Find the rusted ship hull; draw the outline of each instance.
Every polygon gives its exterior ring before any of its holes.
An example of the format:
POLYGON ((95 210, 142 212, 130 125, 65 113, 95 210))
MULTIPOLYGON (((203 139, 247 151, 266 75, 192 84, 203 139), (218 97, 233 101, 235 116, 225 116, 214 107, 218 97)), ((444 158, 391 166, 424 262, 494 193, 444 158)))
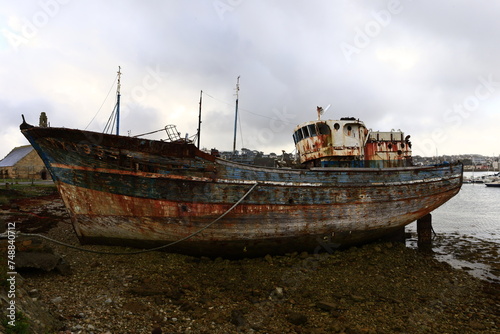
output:
POLYGON ((240 164, 216 158, 199 150, 192 144, 181 142, 164 142, 60 128, 37 128, 23 123, 21 130, 41 156, 50 172, 69 211, 76 232, 82 243, 93 243, 127 245, 145 248, 163 245, 186 237, 202 229, 226 212, 251 189, 247 197, 218 222, 166 250, 201 255, 244 256, 307 250, 311 251, 364 243, 391 233, 437 208, 459 192, 462 182, 462 168, 461 164, 427 167, 373 168, 326 168, 292 169, 266 168, 240 164))

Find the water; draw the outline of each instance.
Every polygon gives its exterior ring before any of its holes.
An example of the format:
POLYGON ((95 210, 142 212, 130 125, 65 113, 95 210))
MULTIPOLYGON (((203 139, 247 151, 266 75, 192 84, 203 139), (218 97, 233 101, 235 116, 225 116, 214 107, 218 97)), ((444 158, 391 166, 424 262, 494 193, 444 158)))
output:
MULTIPOLYGON (((494 282, 500 282, 500 188, 492 187, 487 187, 483 184, 464 184, 460 192, 452 199, 431 213, 434 230, 437 236, 433 242, 433 249, 437 259, 448 262, 454 267, 464 269, 474 276, 494 282)), ((415 235, 416 231, 416 223, 411 223, 406 230, 415 235)), ((412 238, 407 242, 410 247, 416 247, 416 238, 412 238)), ((476 173, 475 177, 492 174, 492 173, 476 173)), ((471 177, 472 173, 465 172, 464 176, 471 177)))

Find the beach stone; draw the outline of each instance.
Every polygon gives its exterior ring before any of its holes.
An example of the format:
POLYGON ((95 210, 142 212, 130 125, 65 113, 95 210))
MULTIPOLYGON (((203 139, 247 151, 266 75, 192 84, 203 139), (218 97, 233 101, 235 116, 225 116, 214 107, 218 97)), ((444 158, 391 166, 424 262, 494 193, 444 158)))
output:
POLYGON ((352 295, 350 296, 353 301, 357 302, 361 302, 365 301, 365 298, 361 296, 357 295, 352 295))
POLYGON ((51 271, 55 269, 62 259, 59 255, 54 254, 46 252, 17 252, 16 255, 16 269, 40 269, 46 271, 51 271))
POLYGON ((320 301, 315 305, 319 308, 325 311, 331 311, 337 309, 338 307, 337 305, 331 302, 325 301, 320 301))
POLYGON ((469 325, 472 329, 482 331, 488 328, 484 325, 484 324, 477 321, 471 321, 469 325))
POLYGON ((279 298, 283 298, 284 294, 284 291, 282 287, 276 287, 274 291, 274 296, 278 297, 279 298))
POLYGON ((56 297, 52 299, 51 300, 52 303, 57 304, 61 303, 63 301, 62 297, 58 296, 59 297, 56 297))
POLYGON ((32 298, 38 298, 40 295, 40 293, 38 289, 30 289, 32 290, 28 291, 28 295, 32 298))
POLYGON ((301 326, 307 323, 308 321, 308 317, 302 313, 292 312, 288 315, 287 320, 287 321, 295 325, 300 326, 301 326))
POLYGON ((230 320, 231 323, 238 327, 240 327, 244 326, 247 322, 245 318, 245 312, 241 309, 235 309, 231 311, 230 320))
POLYGON ((67 276, 72 274, 72 269, 69 263, 68 263, 63 259, 61 259, 55 268, 56 271, 60 274, 64 276, 67 276))

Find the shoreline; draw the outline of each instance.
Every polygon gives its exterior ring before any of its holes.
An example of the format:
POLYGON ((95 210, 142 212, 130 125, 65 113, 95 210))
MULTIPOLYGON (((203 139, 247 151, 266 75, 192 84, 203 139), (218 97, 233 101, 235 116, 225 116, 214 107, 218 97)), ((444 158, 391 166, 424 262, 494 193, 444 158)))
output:
MULTIPOLYGON (((437 260, 451 265, 453 268, 462 270, 474 277, 492 283, 500 284, 500 243, 482 239, 457 233, 442 233, 433 238, 429 253, 437 260)), ((406 240, 406 247, 418 250, 416 236, 406 240)))

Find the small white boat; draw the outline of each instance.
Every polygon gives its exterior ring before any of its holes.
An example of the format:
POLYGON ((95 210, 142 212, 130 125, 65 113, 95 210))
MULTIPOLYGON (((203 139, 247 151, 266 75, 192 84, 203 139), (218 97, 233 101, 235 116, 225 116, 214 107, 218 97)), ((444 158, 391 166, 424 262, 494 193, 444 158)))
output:
POLYGON ((486 183, 484 184, 488 187, 500 187, 500 180, 497 180, 492 182, 486 183))

